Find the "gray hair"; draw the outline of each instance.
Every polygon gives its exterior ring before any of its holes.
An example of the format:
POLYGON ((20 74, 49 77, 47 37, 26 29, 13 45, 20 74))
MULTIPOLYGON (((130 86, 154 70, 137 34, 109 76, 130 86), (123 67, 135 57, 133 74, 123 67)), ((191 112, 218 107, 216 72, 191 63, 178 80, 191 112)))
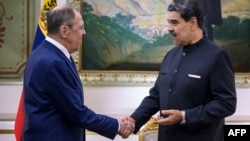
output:
POLYGON ((62 7, 57 7, 46 13, 47 19, 47 28, 48 34, 55 34, 59 32, 59 30, 62 25, 66 25, 70 27, 68 28, 72 28, 73 26, 73 21, 75 17, 75 13, 73 8, 68 6, 60 6, 62 7))

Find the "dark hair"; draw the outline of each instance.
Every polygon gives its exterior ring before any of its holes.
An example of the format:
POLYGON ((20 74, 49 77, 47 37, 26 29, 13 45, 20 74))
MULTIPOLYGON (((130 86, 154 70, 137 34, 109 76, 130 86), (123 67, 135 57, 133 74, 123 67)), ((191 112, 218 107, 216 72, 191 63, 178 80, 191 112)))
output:
POLYGON ((200 28, 203 29, 203 13, 199 6, 197 2, 197 0, 173 0, 173 2, 168 6, 168 10, 169 12, 174 11, 178 12, 179 14, 180 12, 181 19, 182 17, 185 21, 189 21, 192 17, 196 17, 197 19, 197 23, 200 28))
POLYGON ((74 9, 68 6, 66 6, 61 8, 60 8, 49 11, 46 13, 47 21, 47 28, 48 34, 53 34, 58 33, 60 28, 62 25, 66 25, 70 27, 71 29, 73 26, 73 21, 75 17, 74 9))

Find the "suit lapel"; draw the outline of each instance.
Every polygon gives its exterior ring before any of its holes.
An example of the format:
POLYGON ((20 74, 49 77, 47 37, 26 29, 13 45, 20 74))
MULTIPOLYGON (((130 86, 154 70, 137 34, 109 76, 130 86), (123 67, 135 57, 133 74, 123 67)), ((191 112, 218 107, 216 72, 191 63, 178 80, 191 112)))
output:
POLYGON ((82 86, 82 84, 80 78, 78 74, 77 69, 74 62, 73 58, 71 56, 71 61, 56 47, 51 43, 45 40, 43 41, 44 47, 48 48, 48 49, 53 51, 54 52, 67 63, 69 67, 73 73, 75 77, 78 81, 79 82, 79 86, 83 87, 82 86))

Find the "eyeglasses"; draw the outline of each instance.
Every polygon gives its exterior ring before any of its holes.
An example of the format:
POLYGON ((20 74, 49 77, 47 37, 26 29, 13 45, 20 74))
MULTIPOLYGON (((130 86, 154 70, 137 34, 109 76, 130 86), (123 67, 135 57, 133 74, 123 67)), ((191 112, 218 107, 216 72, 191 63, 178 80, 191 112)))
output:
MULTIPOLYGON (((85 31, 85 29, 84 25, 82 26, 81 26, 77 29, 85 31)), ((72 26, 73 25, 62 25, 62 28, 64 26, 70 28, 71 30, 72 26)))
POLYGON ((84 24, 82 27, 81 25, 79 29, 86 31, 85 30, 84 24))

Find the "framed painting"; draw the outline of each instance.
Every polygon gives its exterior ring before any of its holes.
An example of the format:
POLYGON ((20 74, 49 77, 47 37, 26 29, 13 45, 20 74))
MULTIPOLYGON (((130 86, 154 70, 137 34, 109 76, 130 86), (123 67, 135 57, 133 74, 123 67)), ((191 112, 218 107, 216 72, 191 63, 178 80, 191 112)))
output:
POLYGON ((1 83, 16 82, 21 81, 24 68, 28 55, 30 47, 30 27, 33 23, 28 18, 32 19, 31 13, 35 12, 30 10, 29 7, 33 7, 34 2, 31 0, 7 0, 5 1, 0 1, 0 79, 1 83))
MULTIPOLYGON (((167 12, 166 8, 172 0, 165 0, 156 2, 152 0, 143 1, 139 0, 132 1, 116 0, 68 0, 68 3, 75 6, 80 9, 85 23, 85 29, 87 34, 84 36, 81 50, 75 54, 75 59, 78 65, 79 73, 84 84, 90 86, 94 86, 99 85, 104 86, 111 85, 128 86, 153 85, 157 77, 157 73, 160 67, 161 62, 167 52, 174 47, 172 40, 167 30, 167 21, 166 23, 167 12)), ((250 4, 248 0, 243 0, 240 4, 234 0, 221 0, 221 6, 219 8, 221 15, 221 24, 217 26, 211 25, 212 33, 215 42, 224 47, 228 52, 233 62, 233 66, 236 72, 236 83, 237 87, 250 87, 250 33, 249 29, 250 23, 250 12, 247 6, 250 4), (237 4, 239 5, 236 7, 232 5, 237 4)))

